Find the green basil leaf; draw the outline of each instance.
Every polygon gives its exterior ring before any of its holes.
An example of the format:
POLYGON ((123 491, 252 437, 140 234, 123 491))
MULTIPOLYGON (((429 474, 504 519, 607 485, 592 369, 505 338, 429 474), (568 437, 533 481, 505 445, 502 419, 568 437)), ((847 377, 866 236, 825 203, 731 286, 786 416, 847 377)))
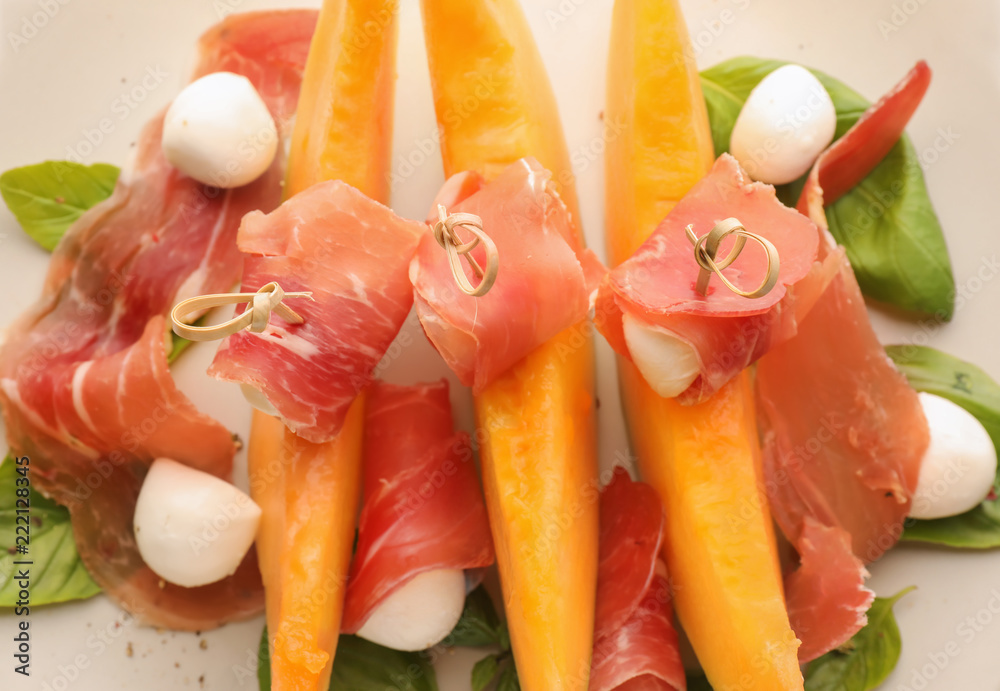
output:
POLYGON ((892 610, 893 605, 913 587, 904 590, 889 598, 876 598, 868 612, 868 623, 843 648, 832 651, 809 663, 805 673, 805 691, 868 691, 877 687, 886 679, 896 666, 901 650, 901 638, 892 610))
POLYGON ((19 570, 29 570, 30 607, 92 597, 101 591, 86 570, 77 552, 68 510, 43 496, 32 488, 28 490, 29 514, 17 514, 18 502, 17 489, 26 489, 23 480, 31 481, 31 465, 19 466, 9 454, 0 465, 0 607, 15 607, 20 599, 19 570), (17 554, 17 535, 24 537, 24 516, 29 520, 27 554, 17 554), (15 561, 31 561, 29 565, 14 564, 15 561), (18 471, 27 467, 26 473, 18 471))
POLYGON ((950 320, 954 313, 955 285, 949 256, 940 224, 929 197, 918 156, 909 138, 904 136, 876 168, 850 192, 826 209, 830 232, 846 250, 859 283, 866 296, 914 312, 931 314, 943 320, 950 320))
POLYGON ((930 520, 921 520, 911 519, 906 522, 901 541, 910 542, 921 542, 962 549, 991 549, 1000 547, 1000 500, 988 500, 962 515, 930 520))
POLYGON ((261 638, 258 649, 258 664, 257 673, 260 691, 271 691, 271 672, 269 656, 269 640, 267 627, 265 626, 262 632, 261 638))
POLYGON ((506 621, 502 621, 499 626, 497 635, 498 639, 498 644, 502 651, 510 651, 511 649, 510 635, 508 625, 506 621))
POLYGON ((495 691, 520 691, 521 688, 515 665, 512 658, 511 658, 504 667, 501 674, 495 691))
MULTIPOLYGON (((174 363, 194 342, 186 339, 171 331, 171 348, 167 355, 167 360, 168 364, 174 363)), ((207 320, 207 316, 203 316, 191 324, 194 326, 202 326, 206 324, 207 320)))
POLYGON ((696 674, 688 673, 687 678, 687 691, 712 691, 714 690, 704 674, 698 673, 696 674))
MULTIPOLYGON (((467 596, 462 614, 458 622, 452 631, 441 643, 446 646, 477 647, 492 645, 500 645, 502 641, 500 629, 502 625, 497 614, 491 598, 483 587, 479 586, 467 596)), ((509 649, 509 636, 508 643, 505 649, 509 649)))
MULTIPOLYGON (((912 345, 887 346, 887 352, 915 389, 947 398, 969 412, 984 426, 996 448, 1000 451, 1000 386, 981 368, 932 348, 912 345)), ((985 549, 1000 547, 1000 498, 985 501, 977 507, 961 515, 931 520, 908 520, 901 539, 905 541, 924 542, 960 548, 985 549)), ((995 487, 1000 490, 1000 477, 995 487)))
POLYGON ((88 209, 110 196, 120 172, 116 166, 100 163, 89 166, 67 161, 48 161, 9 170, 0 175, 0 194, 26 233, 42 247, 50 251, 56 246, 68 227, 88 209))
POLYGON ((331 691, 382 691, 388 687, 402 691, 438 691, 434 669, 427 655, 419 652, 405 652, 389 649, 355 636, 342 635, 338 643, 330 687, 331 691))
MULTIPOLYGON (((887 156, 862 182, 826 210, 831 233, 846 250, 862 290, 867 296, 913 312, 932 314, 948 321, 954 313, 955 285, 943 232, 928 195, 919 157, 905 134, 887 156)), ((702 71, 701 80, 709 115, 716 156, 728 150, 733 126, 746 98, 763 77, 787 62, 741 56, 702 71)), ((848 86, 817 70, 811 70, 830 95, 837 113, 836 137, 840 137, 855 123, 870 104, 848 86)), ((778 195, 787 205, 795 205, 805 178, 778 188, 778 195)))
POLYGON ((167 359, 169 364, 177 360, 182 353, 192 344, 192 342, 171 332, 172 342, 172 346, 167 359))
POLYGON ((483 691, 493 680, 496 676, 499 668, 499 661, 497 655, 490 655, 476 662, 472 670, 471 677, 471 685, 472 691, 483 691))
MULTIPOLYGON (((389 649, 352 635, 342 634, 339 638, 329 687, 330 691, 383 691, 388 688, 397 691, 438 691, 435 672, 428 656, 421 652, 406 652, 389 649)), ((271 677, 267 631, 265 627, 259 649, 258 679, 261 691, 270 691, 271 677)))

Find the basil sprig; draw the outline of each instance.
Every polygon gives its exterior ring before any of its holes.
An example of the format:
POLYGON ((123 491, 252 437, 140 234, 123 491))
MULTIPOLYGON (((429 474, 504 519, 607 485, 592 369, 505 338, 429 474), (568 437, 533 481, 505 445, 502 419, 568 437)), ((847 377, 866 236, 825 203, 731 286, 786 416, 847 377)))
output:
MULTIPOLYGON (((908 311, 931 315, 948 321, 954 313, 955 285, 944 235, 928 194, 919 157, 908 137, 904 135, 885 158, 862 182, 826 210, 831 233, 845 249, 865 295, 908 311)), ((751 57, 739 57, 721 63, 702 72, 701 81, 709 116, 716 156, 728 150, 732 131, 737 117, 752 89, 769 73, 788 63, 751 57)), ((871 104, 856 92, 837 80, 817 70, 811 70, 829 93, 837 113, 836 138, 841 137, 871 104)), ((786 204, 794 205, 804 183, 803 178, 778 188, 778 194, 786 204)))
POLYGON ((0 607, 15 607, 20 599, 19 571, 27 569, 28 573, 30 600, 30 606, 51 604, 77 599, 86 599, 99 593, 100 589, 84 567, 76 548, 68 510, 43 496, 32 488, 32 469, 30 461, 19 463, 9 454, 0 464, 0 607), (18 535, 25 543, 26 555, 18 554, 18 535), (17 565, 15 561, 31 561, 30 565, 17 565))
POLYGON ((495 610, 492 600, 484 588, 479 587, 467 597, 462 616, 453 631, 441 644, 448 646, 477 647, 492 646, 499 648, 499 652, 488 655, 477 662, 472 671, 471 685, 472 691, 483 691, 496 679, 496 691, 515 691, 520 689, 519 681, 511 649, 509 633, 506 622, 501 621, 495 610))
POLYGON ((843 646, 809 663, 805 673, 805 691, 869 691, 878 687, 890 675, 897 665, 902 648, 900 633, 892 609, 898 600, 914 588, 910 587, 889 598, 876 598, 868 611, 868 623, 843 646))

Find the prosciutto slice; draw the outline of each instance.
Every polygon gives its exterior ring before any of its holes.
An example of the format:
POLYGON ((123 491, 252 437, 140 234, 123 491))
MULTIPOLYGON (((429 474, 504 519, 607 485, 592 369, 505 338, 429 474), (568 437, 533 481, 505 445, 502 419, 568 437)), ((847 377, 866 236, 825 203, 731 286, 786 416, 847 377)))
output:
POLYGON ((658 557, 664 533, 664 513, 657 493, 646 484, 633 482, 623 468, 616 468, 612 480, 602 493, 600 501, 600 531, 598 580, 595 619, 595 640, 589 691, 685 691, 686 682, 678 648, 678 637, 673 627, 672 612, 665 565, 658 557))
POLYGON ((350 572, 341 630, 356 633, 385 598, 419 573, 440 569, 472 569, 490 566, 495 558, 485 505, 475 467, 468 434, 454 432, 446 380, 437 383, 403 387, 377 382, 368 392, 364 448, 363 483, 363 506, 359 524, 357 547, 350 572))
POLYGON ((927 423, 916 394, 886 355, 869 322, 864 301, 848 261, 840 254, 840 271, 802 324, 796 338, 778 347, 759 362, 756 378, 766 483, 773 514, 785 535, 796 545, 808 516, 823 525, 842 528, 850 535, 854 553, 866 563, 876 559, 899 539, 918 477, 921 459, 929 441, 927 423))
POLYGON ((862 585, 867 574, 862 565, 878 558, 899 540, 929 439, 927 422, 916 393, 885 353, 871 325, 864 300, 850 264, 828 232, 823 205, 832 203, 864 178, 894 145, 926 90, 930 72, 922 61, 886 96, 868 110, 846 134, 821 155, 810 174, 798 205, 820 227, 820 259, 837 271, 792 340, 774 349, 758 363, 756 382, 766 484, 771 510, 780 528, 799 553, 801 564, 785 583, 791 625, 801 640, 800 661, 808 661, 844 643, 867 622, 864 613, 874 596, 862 585))
POLYGON ((791 626, 801 644, 797 652, 801 663, 810 661, 844 644, 867 623, 867 611, 874 598, 874 593, 863 585, 868 573, 863 564, 852 552, 849 534, 842 529, 824 526, 807 516, 804 522, 802 533, 796 545, 799 553, 800 565, 785 581, 786 602, 791 626))
MULTIPOLYGON (((478 392, 536 347, 588 315, 591 296, 604 271, 596 255, 578 245, 571 216, 551 184, 551 174, 532 158, 524 158, 508 166, 492 182, 486 183, 475 173, 460 173, 447 181, 436 201, 447 206, 448 213, 461 212, 474 214, 482 218, 484 230, 496 244, 499 256, 499 270, 495 285, 486 295, 476 298, 461 293, 456 284, 445 252, 430 234, 423 239, 410 267, 417 312, 425 333, 461 381, 478 392)), ((481 266, 487 265, 483 245, 471 252, 481 266)), ((466 271, 474 285, 478 281, 467 266, 466 271)), ((436 204, 431 216, 437 219, 436 204)))
POLYGON ((245 254, 242 292, 254 292, 274 280, 287 292, 312 291, 313 300, 299 299, 287 304, 305 320, 303 324, 291 324, 274 315, 263 333, 243 331, 228 337, 221 346, 208 372, 219 379, 247 384, 261 391, 289 429, 310 442, 321 443, 336 438, 353 398, 372 381, 372 373, 400 329, 412 305, 413 295, 407 270, 420 238, 429 232, 424 224, 399 218, 390 210, 342 181, 325 181, 303 191, 269 214, 255 212, 245 216, 238 235, 239 249, 245 254))
POLYGON ((827 228, 824 207, 831 205, 854 187, 883 160, 899 139, 929 86, 931 71, 926 62, 920 61, 892 90, 866 111, 849 131, 821 154, 811 170, 797 204, 798 211, 810 216, 823 229, 827 228))
POLYGON ((776 349, 759 363, 757 380, 768 490, 773 512, 786 536, 795 545, 801 534, 806 516, 825 526, 844 528, 850 535, 854 554, 866 563, 875 560, 898 540, 917 480, 921 460, 929 440, 927 423, 916 393, 886 355, 870 323, 864 300, 850 265, 827 231, 822 202, 829 203, 862 180, 880 160, 871 155, 847 156, 854 151, 887 152, 899 138, 926 88, 930 70, 921 62, 895 89, 868 110, 857 123, 817 161, 799 203, 820 227, 820 255, 825 263, 837 265, 837 273, 801 326, 799 336, 776 349), (831 195, 827 197, 819 183, 831 184, 831 195))
MULTIPOLYGON (((235 447, 228 432, 218 423, 199 413, 174 385, 166 364, 164 315, 177 300, 190 295, 230 290, 242 268, 234 240, 241 216, 254 208, 272 208, 280 200, 281 160, 253 184, 226 192, 199 184, 168 166, 160 149, 162 114, 144 127, 131 168, 123 173, 112 196, 77 220, 55 250, 41 299, 12 325, 0 352, 0 394, 10 447, 17 453, 30 456, 36 487, 71 509, 79 554, 102 589, 143 622, 173 629, 205 629, 261 611, 262 591, 254 553, 249 554, 234 576, 208 586, 189 589, 165 584, 143 564, 133 540, 132 515, 139 488, 152 458, 165 455, 221 477, 229 476, 235 447)), ((243 75, 252 81, 286 135, 317 14, 312 11, 254 13, 231 16, 201 37, 197 76, 225 69, 243 75)))
MULTIPOLYGON (((819 236, 811 220, 779 203, 771 186, 751 181, 732 156, 725 154, 718 159, 709 174, 682 199, 634 256, 607 274, 600 286, 595 324, 616 351, 631 360, 623 329, 623 317, 627 314, 644 323, 664 331, 694 348, 700 373, 677 400, 686 404, 705 400, 740 371, 796 333, 797 326, 828 279, 828 273, 815 266, 819 236), (699 268, 685 229, 690 223, 698 237, 709 232, 718 222, 731 216, 739 219, 746 229, 770 240, 779 252, 780 268, 778 283, 765 296, 750 299, 734 294, 714 278, 704 296, 695 289, 699 268)), ((766 274, 766 254, 751 241, 735 263, 722 272, 736 285, 750 290, 761 282, 766 274)), ((731 237, 723 241, 717 256, 725 258, 736 239, 731 237)))

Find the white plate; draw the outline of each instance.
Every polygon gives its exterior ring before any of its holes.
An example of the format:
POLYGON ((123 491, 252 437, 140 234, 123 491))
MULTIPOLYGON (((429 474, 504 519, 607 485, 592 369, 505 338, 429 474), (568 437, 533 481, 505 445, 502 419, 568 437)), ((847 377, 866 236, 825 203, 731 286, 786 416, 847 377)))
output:
MULTIPOLYGON (((689 0, 683 3, 703 67, 739 54, 786 58, 824 69, 874 99, 896 82, 918 58, 927 58, 935 72, 933 85, 908 130, 925 161, 930 190, 948 237, 957 282, 968 298, 952 324, 942 326, 875 314, 877 325, 886 342, 926 342, 980 365, 1000 379, 1000 365, 994 360, 1000 285, 974 278, 978 270, 996 259, 1000 238, 994 213, 1000 169, 1000 146, 995 125, 1000 106, 1000 11, 999 1, 859 0, 803 3, 775 0, 689 0)), ((65 157, 71 148, 87 152, 87 136, 105 116, 114 118, 114 128, 83 158, 122 164, 141 126, 171 99, 188 78, 196 37, 225 12, 314 3, 266 0, 173 0, 164 3, 117 0, 2 0, 0 12, 0 169, 65 157), (153 90, 140 86, 147 72, 162 75, 153 90), (124 97, 132 100, 127 116, 119 120, 124 97), (26 43, 11 41, 15 33, 29 38, 26 43)), ((91 601, 35 610, 31 615, 32 675, 29 680, 12 673, 15 617, 0 613, 0 688, 42 690, 257 688, 252 670, 261 621, 252 621, 200 635, 160 632, 135 626, 103 597, 91 601)), ((896 606, 905 647, 896 673, 883 688, 897 691, 931 689, 1000 689, 996 651, 1000 648, 1000 555, 901 547, 872 567, 872 587, 885 596, 913 583, 920 588, 896 606)), ((602 107, 611 0, 534 0, 524 3, 555 87, 580 187, 584 223, 592 246, 602 249, 602 107)), ((416 2, 404 2, 400 36, 394 166, 403 179, 394 190, 394 206, 401 214, 421 219, 443 175, 432 137, 435 126, 416 2)), ((48 256, 24 237, 6 210, 0 212, 0 325, 6 324, 38 296, 48 256)), ((234 430, 246 432, 247 410, 236 390, 203 376, 212 347, 199 347, 175 368, 183 387, 200 405, 234 430)), ((628 456, 609 349, 600 343, 601 459, 607 465, 628 456)), ((393 366, 389 377, 402 382, 439 375, 444 368, 426 345, 410 347, 393 366)), ((441 691, 468 690, 468 669, 475 655, 457 653, 439 663, 441 691)))

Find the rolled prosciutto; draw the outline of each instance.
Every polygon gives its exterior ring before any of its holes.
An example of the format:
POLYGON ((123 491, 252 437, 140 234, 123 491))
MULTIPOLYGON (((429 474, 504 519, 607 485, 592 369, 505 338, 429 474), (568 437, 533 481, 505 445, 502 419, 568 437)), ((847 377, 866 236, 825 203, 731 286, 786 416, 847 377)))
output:
POLYGON ((589 691, 684 691, 686 687, 685 675, 678 648, 678 637, 674 628, 666 566, 659 556, 664 534, 664 514, 658 495, 650 486, 631 480, 625 470, 619 467, 600 497, 600 535, 594 647, 589 691))
POLYGON ((311 291, 312 299, 290 299, 287 304, 304 319, 302 324, 292 324, 273 314, 264 332, 241 331, 224 339, 208 372, 217 378, 239 383, 261 393, 269 405, 266 411, 276 415, 297 435, 315 444, 333 440, 339 432, 351 402, 373 379, 373 372, 401 328, 414 300, 407 270, 420 238, 429 232, 424 224, 398 217, 392 211, 342 181, 326 181, 300 192, 269 214, 254 212, 244 218, 238 237, 239 249, 245 254, 242 292, 253 292, 274 281, 287 292, 311 291))
MULTIPOLYGON (((499 269, 495 285, 485 296, 470 297, 458 290, 447 255, 432 235, 424 237, 410 267, 417 312, 426 335, 461 381, 478 392, 535 348, 564 329, 585 319, 591 306, 591 296, 605 270, 595 254, 578 244, 571 215, 551 184, 551 174, 532 158, 524 158, 509 166, 487 184, 477 173, 463 172, 448 180, 436 200, 432 216, 437 219, 437 203, 446 206, 449 213, 469 213, 481 217, 484 232, 494 241, 499 255, 499 269)), ((481 266, 486 266, 486 251, 482 244, 471 252, 481 266)), ((475 285, 478 280, 466 265, 467 278, 475 285)))
MULTIPOLYGON (((733 157, 725 154, 718 159, 709 174, 686 195, 634 255, 603 278, 598 295, 595 324, 616 351, 634 362, 652 388, 665 397, 677 397, 683 404, 704 401, 738 373, 780 343, 792 337, 828 276, 814 266, 817 254, 818 238, 814 224, 806 217, 780 203, 772 186, 751 181, 733 157), (731 217, 739 220, 747 230, 768 239, 777 250, 781 262, 776 286, 760 298, 748 298, 732 293, 714 276, 704 296, 695 288, 700 270, 686 228, 690 225, 697 236, 706 235, 718 222, 731 217)), ((748 291, 760 284, 767 273, 767 255, 751 241, 736 261, 722 272, 732 283, 748 291)), ((719 262, 727 256, 736 238, 724 239, 718 254, 719 262)))
POLYGON ((369 621, 380 616, 393 621, 389 637, 376 640, 393 647, 419 649, 433 645, 450 632, 461 612, 466 590, 463 572, 492 565, 495 558, 486 510, 468 434, 454 431, 447 381, 406 387, 376 382, 368 392, 365 426, 362 511, 359 524, 357 548, 351 566, 342 625, 343 632, 374 635, 384 622, 369 621), (418 591, 402 594, 410 605, 398 607, 406 621, 401 624, 385 611, 398 609, 390 601, 419 578, 415 588, 441 597, 422 597, 418 591), (428 608, 424 614, 414 610, 417 606, 428 608), (439 635, 427 632, 437 627, 439 635))

